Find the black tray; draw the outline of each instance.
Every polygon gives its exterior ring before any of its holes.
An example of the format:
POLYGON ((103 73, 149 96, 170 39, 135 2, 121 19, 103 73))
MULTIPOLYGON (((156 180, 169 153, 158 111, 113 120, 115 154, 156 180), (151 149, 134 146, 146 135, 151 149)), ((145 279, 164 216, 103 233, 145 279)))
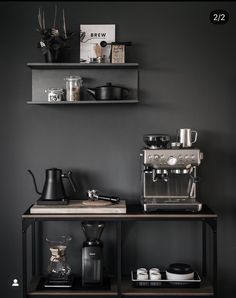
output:
POLYGON ((161 280, 155 281, 151 280, 147 280, 143 281, 137 280, 137 275, 136 271, 131 271, 131 278, 133 285, 133 287, 140 288, 180 288, 178 287, 185 288, 195 288, 200 287, 201 282, 201 278, 197 272, 194 272, 194 279, 192 280, 167 280, 165 272, 161 272, 161 280))
POLYGON ((82 279, 79 277, 72 275, 71 283, 69 283, 69 286, 66 282, 65 284, 59 282, 57 283, 48 283, 48 281, 46 277, 41 277, 39 283, 37 287, 38 290, 42 291, 47 290, 45 291, 51 290, 55 290, 55 288, 59 288, 62 290, 68 288, 70 288, 70 290, 110 290, 111 287, 110 282, 110 278, 108 277, 104 277, 104 281, 102 285, 96 284, 86 285, 82 285, 82 279))

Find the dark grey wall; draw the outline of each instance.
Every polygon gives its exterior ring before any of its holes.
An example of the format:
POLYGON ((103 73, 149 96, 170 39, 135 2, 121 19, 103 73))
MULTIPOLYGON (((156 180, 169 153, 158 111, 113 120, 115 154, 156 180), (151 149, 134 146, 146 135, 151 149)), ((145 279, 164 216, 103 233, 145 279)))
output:
MULTIPOLYGON (((116 194, 130 202, 138 202, 140 191, 139 151, 142 146, 142 137, 144 133, 168 133, 174 136, 176 129, 182 127, 190 127, 199 130, 199 140, 198 145, 204 153, 204 160, 201 169, 202 182, 200 183, 199 199, 219 214, 219 285, 220 297, 236 297, 235 270, 236 240, 234 231, 236 227, 235 172, 235 149, 236 145, 235 130, 236 122, 235 117, 236 41, 235 37, 236 19, 236 4, 232 2, 142 2, 58 2, 59 8, 65 7, 69 29, 78 32, 80 23, 115 23, 117 27, 117 40, 131 40, 134 44, 128 51, 129 62, 140 62, 140 75, 141 103, 137 105, 65 106, 32 106, 25 104, 31 97, 31 71, 26 66, 26 62, 43 62, 43 58, 36 46, 39 36, 36 31, 37 23, 36 19, 39 6, 45 8, 47 21, 53 13, 54 2, 0 2, 1 45, 0 52, 1 94, 0 98, 1 160, 1 232, 2 240, 0 245, 1 257, 1 292, 10 297, 21 297, 20 289, 11 289, 10 284, 14 277, 21 279, 21 224, 20 216, 37 198, 33 189, 32 181, 25 171, 29 168, 34 172, 41 188, 44 180, 44 169, 52 167, 73 170, 79 189, 79 197, 83 196, 85 190, 91 187, 116 194), (212 25, 209 21, 209 12, 217 8, 227 9, 231 17, 229 23, 222 26, 212 25)), ((198 268, 201 255, 199 227, 186 223, 181 223, 174 227, 167 223, 156 224, 148 223, 127 226, 124 234, 128 242, 124 246, 126 266, 127 272, 134 265, 150 265, 154 262, 163 266, 177 260, 191 262, 198 268), (156 228, 155 237, 150 233, 156 228), (154 260, 150 257, 154 253, 154 260)), ((76 39, 68 61, 79 61, 79 47, 76 39)), ((57 223, 56 228, 68 230, 76 237, 76 227, 68 225, 59 228, 57 223)), ((80 239, 75 241, 75 246, 80 247, 80 239)))

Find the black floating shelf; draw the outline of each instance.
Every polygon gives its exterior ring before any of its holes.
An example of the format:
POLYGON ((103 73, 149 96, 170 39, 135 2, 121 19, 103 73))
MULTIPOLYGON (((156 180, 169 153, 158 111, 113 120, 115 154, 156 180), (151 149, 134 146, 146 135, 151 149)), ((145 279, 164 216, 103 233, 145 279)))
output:
POLYGON ((90 63, 27 63, 27 66, 33 69, 80 69, 87 69, 96 68, 100 69, 105 68, 113 69, 118 68, 138 68, 139 64, 137 63, 90 63))
POLYGON ((108 100, 104 101, 98 100, 100 101, 71 101, 73 102, 67 101, 52 102, 44 101, 28 101, 27 104, 36 105, 75 105, 92 104, 98 104, 96 105, 103 104, 131 104, 140 102, 137 100, 108 100))

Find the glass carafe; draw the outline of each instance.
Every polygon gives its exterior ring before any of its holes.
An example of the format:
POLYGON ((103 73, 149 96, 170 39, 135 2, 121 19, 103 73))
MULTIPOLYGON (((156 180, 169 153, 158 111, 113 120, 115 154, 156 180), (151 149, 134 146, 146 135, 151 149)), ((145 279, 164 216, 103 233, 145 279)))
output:
POLYGON ((67 246, 69 242, 72 238, 71 237, 67 235, 68 236, 59 236, 52 238, 54 239, 45 238, 48 243, 50 252, 51 252, 50 262, 48 268, 48 275, 50 280, 62 280, 67 281, 69 276, 71 272, 71 268, 67 262, 66 252, 67 246))
POLYGON ((69 76, 65 78, 66 82, 66 100, 69 101, 80 101, 81 90, 82 82, 82 78, 79 76, 69 76))

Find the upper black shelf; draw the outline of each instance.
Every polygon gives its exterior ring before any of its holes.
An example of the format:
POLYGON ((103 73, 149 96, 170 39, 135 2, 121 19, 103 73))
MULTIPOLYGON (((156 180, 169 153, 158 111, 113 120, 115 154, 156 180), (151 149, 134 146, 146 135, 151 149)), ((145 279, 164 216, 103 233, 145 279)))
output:
POLYGON ((116 63, 118 64, 112 63, 27 63, 27 66, 33 69, 74 69, 83 69, 98 68, 96 69, 103 68, 113 69, 118 68, 136 68, 140 65, 137 63, 116 63))
POLYGON ((75 105, 83 105, 92 104, 96 105, 103 104, 131 104, 138 103, 139 101, 135 99, 133 100, 104 100, 106 101, 98 100, 93 100, 69 101, 60 101, 56 102, 40 101, 27 101, 27 104, 36 105, 75 105))

